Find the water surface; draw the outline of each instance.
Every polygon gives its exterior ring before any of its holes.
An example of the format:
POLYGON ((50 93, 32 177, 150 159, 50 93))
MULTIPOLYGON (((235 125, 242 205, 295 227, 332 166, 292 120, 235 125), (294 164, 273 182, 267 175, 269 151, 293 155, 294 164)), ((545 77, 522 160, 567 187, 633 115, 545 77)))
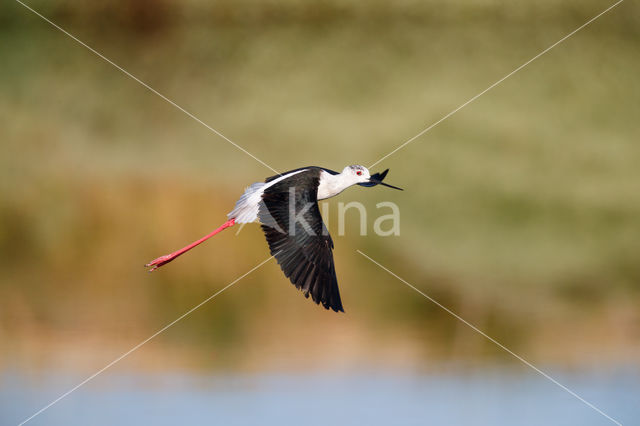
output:
MULTIPOLYGON (((31 421, 31 425, 111 425, 145 424, 164 425, 187 424, 262 425, 289 424, 322 425, 330 424, 407 425, 429 424, 524 425, 556 424, 561 425, 605 425, 613 423, 566 392, 536 373, 485 372, 468 374, 449 374, 335 373, 235 375, 147 374, 114 374, 108 372, 78 390, 31 421)), ((558 380, 624 424, 640 424, 640 372, 626 369, 612 372, 592 373, 552 373, 558 380)), ((16 425, 84 378, 59 372, 35 376, 13 371, 3 373, 0 388, 0 425, 16 425)))

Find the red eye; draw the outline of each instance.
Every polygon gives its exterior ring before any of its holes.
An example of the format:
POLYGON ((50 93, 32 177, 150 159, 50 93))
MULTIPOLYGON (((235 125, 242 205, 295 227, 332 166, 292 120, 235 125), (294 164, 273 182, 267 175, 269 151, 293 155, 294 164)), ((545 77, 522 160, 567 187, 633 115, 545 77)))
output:
POLYGON ((355 173, 359 176, 362 175, 362 171, 358 171, 355 173))

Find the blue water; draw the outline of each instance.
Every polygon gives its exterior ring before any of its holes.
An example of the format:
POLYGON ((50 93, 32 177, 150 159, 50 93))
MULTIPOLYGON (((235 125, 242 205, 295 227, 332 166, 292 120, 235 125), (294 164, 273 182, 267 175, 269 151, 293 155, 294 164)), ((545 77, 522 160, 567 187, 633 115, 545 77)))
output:
MULTIPOLYGON (((178 374, 118 375, 112 372, 105 372, 29 422, 33 425, 174 425, 178 424, 263 425, 289 424, 296 425, 468 425, 610 425, 614 423, 535 372, 511 373, 488 371, 471 374, 394 374, 390 373, 326 374, 201 375, 195 376, 178 374)), ((555 378, 593 404, 625 425, 640 425, 640 370, 625 369, 603 373, 551 373, 555 378)), ((0 373, 0 425, 17 424, 81 381, 83 377, 59 373, 31 376, 16 371, 0 373)))

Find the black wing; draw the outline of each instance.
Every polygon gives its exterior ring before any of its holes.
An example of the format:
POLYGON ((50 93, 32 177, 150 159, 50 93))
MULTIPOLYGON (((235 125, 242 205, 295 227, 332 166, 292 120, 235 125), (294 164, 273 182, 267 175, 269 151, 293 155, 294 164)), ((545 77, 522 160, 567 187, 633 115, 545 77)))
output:
POLYGON ((262 196, 258 216, 270 249, 284 273, 298 289, 302 290, 306 297, 312 296, 312 300, 328 309, 344 312, 339 293, 332 252, 333 243, 322 220, 317 202, 317 191, 320 173, 320 169, 311 169, 286 178, 266 189, 262 196), (292 224, 290 219, 294 219, 292 224))
POLYGON ((302 170, 323 170, 332 175, 336 175, 340 173, 338 172, 328 169, 316 166, 306 166, 308 167, 304 167, 284 172, 278 175, 276 175, 269 177, 265 179, 265 183, 267 183, 282 176, 302 170))

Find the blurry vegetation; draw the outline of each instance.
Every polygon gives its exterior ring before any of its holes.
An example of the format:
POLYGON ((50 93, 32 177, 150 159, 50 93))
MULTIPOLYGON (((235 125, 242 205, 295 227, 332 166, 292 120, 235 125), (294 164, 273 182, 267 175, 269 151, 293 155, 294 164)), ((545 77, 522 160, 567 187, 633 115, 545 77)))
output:
MULTIPOLYGON (((146 351, 173 365, 260 368, 299 368, 371 364, 431 366, 434 361, 510 360, 503 352, 355 252, 360 249, 506 345, 548 362, 575 363, 608 359, 628 361, 638 356, 640 330, 640 149, 638 127, 640 112, 640 9, 636 3, 626 2, 375 168, 391 168, 389 181, 407 189, 403 193, 353 188, 339 198, 361 200, 368 206, 371 231, 378 201, 391 200, 401 207, 401 237, 334 236, 336 261, 346 315, 328 313, 302 298, 272 263, 255 272, 160 336, 146 351)), ((151 276, 141 264, 195 239, 221 223, 246 184, 274 174, 12 1, 0 4, 0 123, 3 154, 0 158, 0 338, 5 366, 17 361, 71 366, 80 361, 68 349, 103 359, 140 341, 266 258, 267 247, 257 226, 235 227, 151 276)), ((280 171, 312 164, 338 169, 355 162, 368 165, 607 7, 602 1, 536 2, 471 1, 436 2, 274 1, 144 1, 46 2, 33 0, 30 5, 280 171)), ((329 218, 330 230, 337 230, 335 205, 329 218)), ((348 224, 357 229, 355 213, 348 224)))

